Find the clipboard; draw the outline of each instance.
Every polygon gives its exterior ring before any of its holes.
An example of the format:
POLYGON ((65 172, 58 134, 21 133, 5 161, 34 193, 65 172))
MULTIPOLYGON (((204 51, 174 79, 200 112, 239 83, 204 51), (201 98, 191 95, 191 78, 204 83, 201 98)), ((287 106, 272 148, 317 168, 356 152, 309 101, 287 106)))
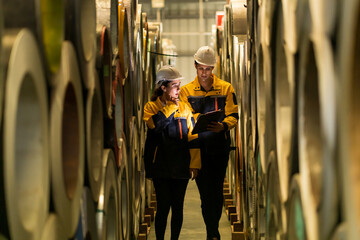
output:
POLYGON ((211 121, 212 122, 218 122, 223 113, 223 110, 219 110, 215 111, 212 111, 205 114, 201 114, 198 119, 192 131, 192 134, 200 133, 208 130, 207 129, 207 128, 211 121))

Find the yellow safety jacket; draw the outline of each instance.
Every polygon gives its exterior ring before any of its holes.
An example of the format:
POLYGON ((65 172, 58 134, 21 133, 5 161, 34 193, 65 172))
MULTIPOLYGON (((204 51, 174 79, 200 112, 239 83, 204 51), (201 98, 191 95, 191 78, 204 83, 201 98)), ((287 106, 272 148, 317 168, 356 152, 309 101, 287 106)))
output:
POLYGON ((212 73, 213 81, 213 88, 207 92, 202 88, 197 77, 193 81, 182 87, 179 94, 181 101, 185 103, 190 107, 196 120, 200 114, 204 114, 208 112, 221 109, 224 110, 224 114, 220 120, 223 124, 225 128, 223 132, 217 133, 207 131, 199 134, 199 138, 202 151, 206 151, 209 153, 216 153, 223 152, 223 150, 229 150, 230 144, 230 139, 229 130, 236 126, 239 117, 238 114, 238 109, 235 92, 231 84, 218 78, 212 73))
POLYGON ((146 104, 144 108, 144 114, 143 118, 148 127, 144 156, 146 177, 149 178, 190 178, 189 168, 201 169, 201 159, 198 139, 198 135, 191 134, 194 123, 194 119, 190 109, 186 104, 179 102, 179 106, 170 101, 164 106, 159 97, 155 101, 151 101, 146 104))

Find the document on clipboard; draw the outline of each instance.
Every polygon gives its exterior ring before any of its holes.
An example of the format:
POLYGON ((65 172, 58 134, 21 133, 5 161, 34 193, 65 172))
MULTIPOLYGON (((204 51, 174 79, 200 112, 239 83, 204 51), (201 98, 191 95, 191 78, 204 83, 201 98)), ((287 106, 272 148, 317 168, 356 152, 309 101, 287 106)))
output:
POLYGON ((208 130, 207 129, 208 125, 212 122, 217 122, 219 121, 221 116, 222 116, 223 110, 219 110, 215 111, 212 111, 205 114, 201 114, 198 119, 192 131, 192 134, 195 134, 203 132, 208 130))

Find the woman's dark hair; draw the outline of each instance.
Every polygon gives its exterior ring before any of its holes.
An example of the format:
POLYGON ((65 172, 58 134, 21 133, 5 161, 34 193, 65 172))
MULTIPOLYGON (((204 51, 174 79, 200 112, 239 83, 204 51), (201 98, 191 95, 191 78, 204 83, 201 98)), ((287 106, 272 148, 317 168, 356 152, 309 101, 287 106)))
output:
POLYGON ((162 91, 161 86, 163 86, 167 87, 170 81, 167 81, 167 80, 163 82, 159 87, 155 89, 152 95, 150 100, 153 101, 154 101, 160 96, 163 94, 163 89, 162 91))

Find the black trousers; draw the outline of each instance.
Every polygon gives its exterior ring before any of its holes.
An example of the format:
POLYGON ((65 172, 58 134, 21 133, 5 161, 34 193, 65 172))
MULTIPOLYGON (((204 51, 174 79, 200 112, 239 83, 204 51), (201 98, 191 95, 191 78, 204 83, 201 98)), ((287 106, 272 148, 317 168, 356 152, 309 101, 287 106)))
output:
POLYGON ((171 219, 171 240, 177 240, 179 237, 182 225, 183 219, 183 207, 185 194, 188 182, 188 179, 170 179, 154 178, 153 181, 156 195, 157 205, 157 210, 155 218, 155 234, 157 240, 163 240, 164 238, 167 222, 168 215, 171 207, 172 214, 171 219))
POLYGON ((202 213, 203 217, 206 227, 207 235, 207 239, 211 239, 215 237, 220 240, 220 234, 218 230, 219 226, 219 222, 222 214, 223 204, 223 184, 226 172, 229 155, 229 151, 225 151, 222 153, 216 154, 207 154, 202 152, 201 156, 202 158, 203 166, 198 175, 196 179, 197 186, 200 194, 201 202, 202 213))

